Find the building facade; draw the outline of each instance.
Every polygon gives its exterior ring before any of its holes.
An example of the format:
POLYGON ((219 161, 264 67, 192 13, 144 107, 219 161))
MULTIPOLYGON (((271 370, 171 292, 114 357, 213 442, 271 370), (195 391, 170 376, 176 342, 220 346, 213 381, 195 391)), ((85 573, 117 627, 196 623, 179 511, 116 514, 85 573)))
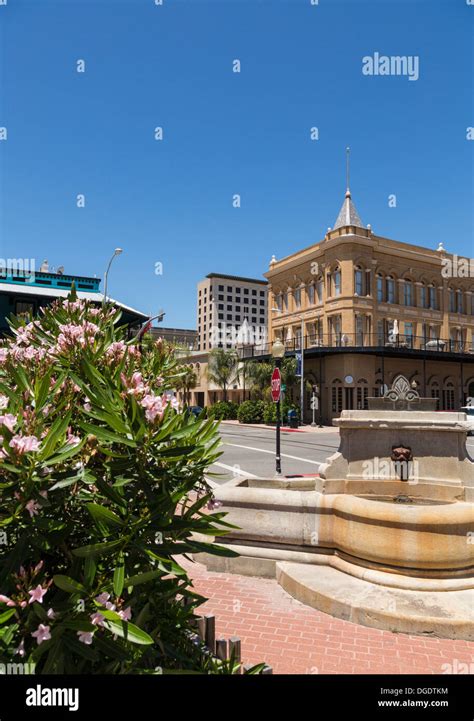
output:
MULTIPOLYGON (((451 255, 441 246, 436 250, 409 244, 376 235, 369 226, 364 227, 348 190, 334 227, 329 229, 322 241, 280 260, 273 258, 266 276, 269 282, 268 345, 264 351, 252 351, 255 356, 269 355, 272 342, 278 337, 283 341, 289 355, 304 350, 305 377, 309 383, 317 385, 320 401, 317 414, 323 422, 329 422, 343 410, 367 407, 367 396, 379 394, 399 372, 415 383, 421 395, 438 398, 439 410, 454 410, 464 405, 469 397, 474 398, 474 262, 451 255)), ((305 418, 309 421, 311 413, 307 411, 305 418)))
MULTIPOLYGON (((34 316, 40 308, 49 305, 59 298, 66 298, 74 284, 78 298, 99 304, 103 302, 104 297, 100 290, 100 278, 95 278, 38 271, 30 272, 15 269, 3 272, 0 276, 0 334, 3 335, 10 330, 6 319, 11 315, 24 315, 34 316)), ((108 297, 109 301, 122 310, 122 322, 132 328, 139 328, 147 319, 146 315, 118 301, 108 297)))
POLYGON ((150 329, 151 335, 155 338, 162 338, 171 344, 192 350, 198 350, 198 332, 193 329, 181 329, 158 326, 150 329))
POLYGON ((199 350, 208 351, 215 347, 234 348, 242 343, 260 346, 267 343, 267 317, 268 313, 267 294, 268 281, 264 280, 211 273, 197 285, 197 322, 199 341, 199 350))

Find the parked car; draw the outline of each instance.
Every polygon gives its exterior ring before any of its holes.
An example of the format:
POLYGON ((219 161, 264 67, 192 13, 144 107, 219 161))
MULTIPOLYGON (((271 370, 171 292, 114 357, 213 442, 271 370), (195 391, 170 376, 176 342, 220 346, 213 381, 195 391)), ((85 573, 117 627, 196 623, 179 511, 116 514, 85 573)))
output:
POLYGON ((189 409, 191 413, 197 417, 202 413, 203 409, 202 407, 198 406, 191 406, 189 409))
POLYGON ((468 431, 468 435, 470 436, 474 436, 474 405, 472 406, 465 406, 460 409, 462 412, 466 413, 468 422, 470 423, 470 430, 468 431))

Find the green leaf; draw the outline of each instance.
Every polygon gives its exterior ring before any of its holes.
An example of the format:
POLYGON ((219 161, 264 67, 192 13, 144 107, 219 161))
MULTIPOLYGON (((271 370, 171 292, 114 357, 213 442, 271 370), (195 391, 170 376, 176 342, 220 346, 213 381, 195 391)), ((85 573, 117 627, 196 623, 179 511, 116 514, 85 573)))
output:
POLYGON ((106 619, 103 623, 105 628, 109 630, 114 634, 126 640, 139 645, 150 645, 154 643, 153 639, 144 631, 130 622, 123 621, 116 613, 110 611, 102 610, 100 612, 106 619))
POLYGON ((110 528, 111 530, 124 527, 124 522, 112 511, 98 504, 92 503, 87 503, 86 507, 92 518, 101 530, 105 531, 104 535, 108 535, 110 528))
POLYGON ((63 575, 53 575, 53 580, 56 586, 62 590, 71 593, 82 593, 87 595, 87 590, 82 584, 75 580, 67 576, 63 575))
POLYGON ((107 542, 88 545, 73 550, 72 553, 76 556, 86 558, 91 557, 95 558, 113 552, 119 545, 123 543, 122 539, 107 542))
POLYGON ((113 577, 113 589, 116 596, 119 597, 121 596, 124 585, 124 574, 125 570, 123 553, 119 553, 118 563, 115 569, 113 577))
POLYGON ((2 624, 5 622, 15 614, 15 608, 12 608, 0 614, 0 624, 2 624))
POLYGON ((134 448, 136 447, 136 442, 124 435, 119 435, 101 426, 91 424, 81 420, 78 425, 87 433, 95 435, 98 439, 108 443, 115 443, 127 445, 134 448))

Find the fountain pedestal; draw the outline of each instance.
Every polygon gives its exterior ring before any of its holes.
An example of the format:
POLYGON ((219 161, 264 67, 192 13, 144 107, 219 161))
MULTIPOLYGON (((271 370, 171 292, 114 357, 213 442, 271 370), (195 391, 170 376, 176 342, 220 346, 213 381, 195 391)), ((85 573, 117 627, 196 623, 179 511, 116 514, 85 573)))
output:
POLYGON ((216 498, 222 502, 230 523, 240 527, 227 536, 224 542, 242 555, 232 559, 199 555, 209 569, 275 577, 297 599, 332 615, 379 628, 451 638, 474 639, 474 463, 466 451, 467 423, 465 414, 413 409, 423 407, 423 401, 413 392, 405 379, 397 379, 396 397, 388 398, 388 405, 377 399, 377 408, 363 411, 344 411, 335 422, 340 428, 340 448, 320 469, 320 476, 311 480, 235 480, 216 489, 216 498))

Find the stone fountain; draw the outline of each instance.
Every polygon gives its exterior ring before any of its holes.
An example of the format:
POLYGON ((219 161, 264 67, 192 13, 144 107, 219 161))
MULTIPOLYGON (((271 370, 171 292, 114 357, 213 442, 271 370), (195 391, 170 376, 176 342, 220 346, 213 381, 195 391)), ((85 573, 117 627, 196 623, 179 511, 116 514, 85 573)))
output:
POLYGON ((384 397, 369 399, 369 410, 345 411, 334 422, 340 427, 340 448, 320 469, 319 477, 299 479, 236 479, 216 489, 215 495, 229 515, 227 520, 239 527, 226 537, 225 543, 240 554, 236 559, 199 554, 208 569, 276 578, 283 588, 300 601, 332 615, 364 625, 401 632, 474 640, 474 460, 467 455, 466 442, 468 425, 465 413, 435 412, 435 400, 421 398, 402 375, 397 377, 384 397))

